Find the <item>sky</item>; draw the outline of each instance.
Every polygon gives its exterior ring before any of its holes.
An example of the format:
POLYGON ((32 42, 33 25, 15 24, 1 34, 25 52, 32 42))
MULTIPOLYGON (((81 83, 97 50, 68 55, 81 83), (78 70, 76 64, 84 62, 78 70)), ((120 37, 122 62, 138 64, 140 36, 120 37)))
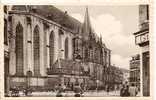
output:
MULTIPOLYGON (((138 5, 117 5, 115 6, 109 5, 105 6, 88 6, 88 9, 92 27, 95 32, 98 36, 102 35, 103 42, 105 43, 106 47, 110 49, 111 51, 111 64, 121 68, 129 69, 129 60, 130 60, 132 56, 139 53, 139 49, 135 44, 135 39, 133 33, 138 31, 139 17, 139 10, 138 5)), ((68 15, 72 16, 73 17, 83 23, 85 14, 86 6, 73 6, 69 5, 71 6, 55 6, 58 8, 62 10, 63 11, 67 11, 68 15)))

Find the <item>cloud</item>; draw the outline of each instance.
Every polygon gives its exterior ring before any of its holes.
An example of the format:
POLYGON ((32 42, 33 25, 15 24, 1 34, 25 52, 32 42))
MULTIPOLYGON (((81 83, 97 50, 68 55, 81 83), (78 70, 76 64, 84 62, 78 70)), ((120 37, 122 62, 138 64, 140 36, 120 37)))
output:
POLYGON ((84 20, 84 18, 81 14, 77 13, 72 14, 70 15, 81 22, 85 21, 84 20))
POLYGON ((114 65, 120 67, 120 68, 129 69, 129 62, 131 58, 129 57, 126 58, 116 54, 112 54, 111 57, 111 59, 112 63, 111 61, 112 65, 114 65))
MULTIPOLYGON (((117 41, 115 40, 119 41, 114 43, 118 43, 120 45, 124 44, 126 39, 125 38, 124 36, 120 34, 122 32, 123 28, 123 27, 120 21, 116 20, 115 17, 109 14, 103 14, 95 18, 91 17, 90 18, 93 29, 94 29, 98 36, 100 36, 101 33, 103 40, 106 44, 111 45, 108 47, 111 47, 112 42, 110 42, 110 40, 113 41, 111 40, 117 41), (120 39, 124 40, 124 42, 120 41, 117 40, 120 39)), ((81 22, 85 21, 84 20, 84 18, 81 14, 75 13, 76 14, 71 14, 71 16, 75 18, 81 22)))
MULTIPOLYGON (((111 58, 112 63, 120 67, 128 69, 129 67, 129 62, 130 56, 134 55, 136 52, 136 47, 134 41, 134 37, 133 35, 125 36, 123 31, 124 27, 122 23, 116 18, 112 15, 110 14, 101 14, 94 18, 91 15, 90 18, 92 26, 93 30, 94 29, 98 36, 102 35, 103 41, 110 50, 111 48, 112 54, 112 60, 111 58)), ((84 18, 81 14, 77 13, 70 15, 77 19, 81 22, 83 22, 84 18)))

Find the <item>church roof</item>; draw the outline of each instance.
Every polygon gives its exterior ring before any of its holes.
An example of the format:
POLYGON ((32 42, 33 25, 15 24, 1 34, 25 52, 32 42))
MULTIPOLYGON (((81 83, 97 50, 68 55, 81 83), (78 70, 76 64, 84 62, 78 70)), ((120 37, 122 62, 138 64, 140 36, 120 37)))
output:
MULTIPOLYGON (((97 43, 99 39, 99 37, 94 31, 92 28, 89 16, 88 9, 89 8, 86 8, 85 19, 84 18, 84 23, 82 23, 76 19, 70 16, 69 16, 67 12, 64 12, 57 8, 51 5, 31 5, 27 6, 23 5, 14 5, 13 7, 12 5, 12 10, 17 11, 28 12, 36 14, 43 17, 47 19, 55 22, 69 29, 74 33, 77 33, 82 35, 82 37, 89 37, 89 34, 91 34, 95 39, 97 43)), ((106 47, 105 44, 104 47, 106 47)))
POLYGON ((40 6, 42 5, 39 6, 35 5, 28 6, 20 5, 16 5, 12 7, 12 10, 28 11, 30 11, 32 13, 34 13, 44 17, 47 19, 51 20, 65 27, 70 29, 74 32, 76 32, 74 33, 78 32, 78 28, 81 27, 82 24, 77 20, 74 18, 68 15, 67 12, 64 12, 57 8, 53 6, 44 5, 40 6))

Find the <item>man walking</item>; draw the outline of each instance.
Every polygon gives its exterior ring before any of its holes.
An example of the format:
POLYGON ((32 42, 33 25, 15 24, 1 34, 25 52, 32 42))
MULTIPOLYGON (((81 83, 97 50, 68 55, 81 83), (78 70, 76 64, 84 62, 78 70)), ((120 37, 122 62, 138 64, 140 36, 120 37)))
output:
POLYGON ((136 96, 138 91, 137 90, 137 89, 133 83, 132 86, 130 86, 129 90, 130 96, 136 96))

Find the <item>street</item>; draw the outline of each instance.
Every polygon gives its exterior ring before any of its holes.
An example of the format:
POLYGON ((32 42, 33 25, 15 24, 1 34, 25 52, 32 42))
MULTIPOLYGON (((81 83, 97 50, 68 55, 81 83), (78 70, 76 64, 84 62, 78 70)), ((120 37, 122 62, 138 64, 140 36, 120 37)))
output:
MULTIPOLYGON (((115 96, 120 96, 120 91, 113 91, 108 93, 105 91, 97 91, 99 92, 93 91, 86 91, 88 92, 84 92, 84 97, 101 97, 105 96, 103 97, 112 96, 110 97, 115 96)), ((47 97, 56 97, 56 92, 33 92, 31 95, 31 96, 36 97, 41 97, 39 96, 44 97, 42 96, 47 97)), ((68 92, 62 93, 64 97, 73 97, 74 95, 75 94, 71 91, 66 91, 68 92)))

